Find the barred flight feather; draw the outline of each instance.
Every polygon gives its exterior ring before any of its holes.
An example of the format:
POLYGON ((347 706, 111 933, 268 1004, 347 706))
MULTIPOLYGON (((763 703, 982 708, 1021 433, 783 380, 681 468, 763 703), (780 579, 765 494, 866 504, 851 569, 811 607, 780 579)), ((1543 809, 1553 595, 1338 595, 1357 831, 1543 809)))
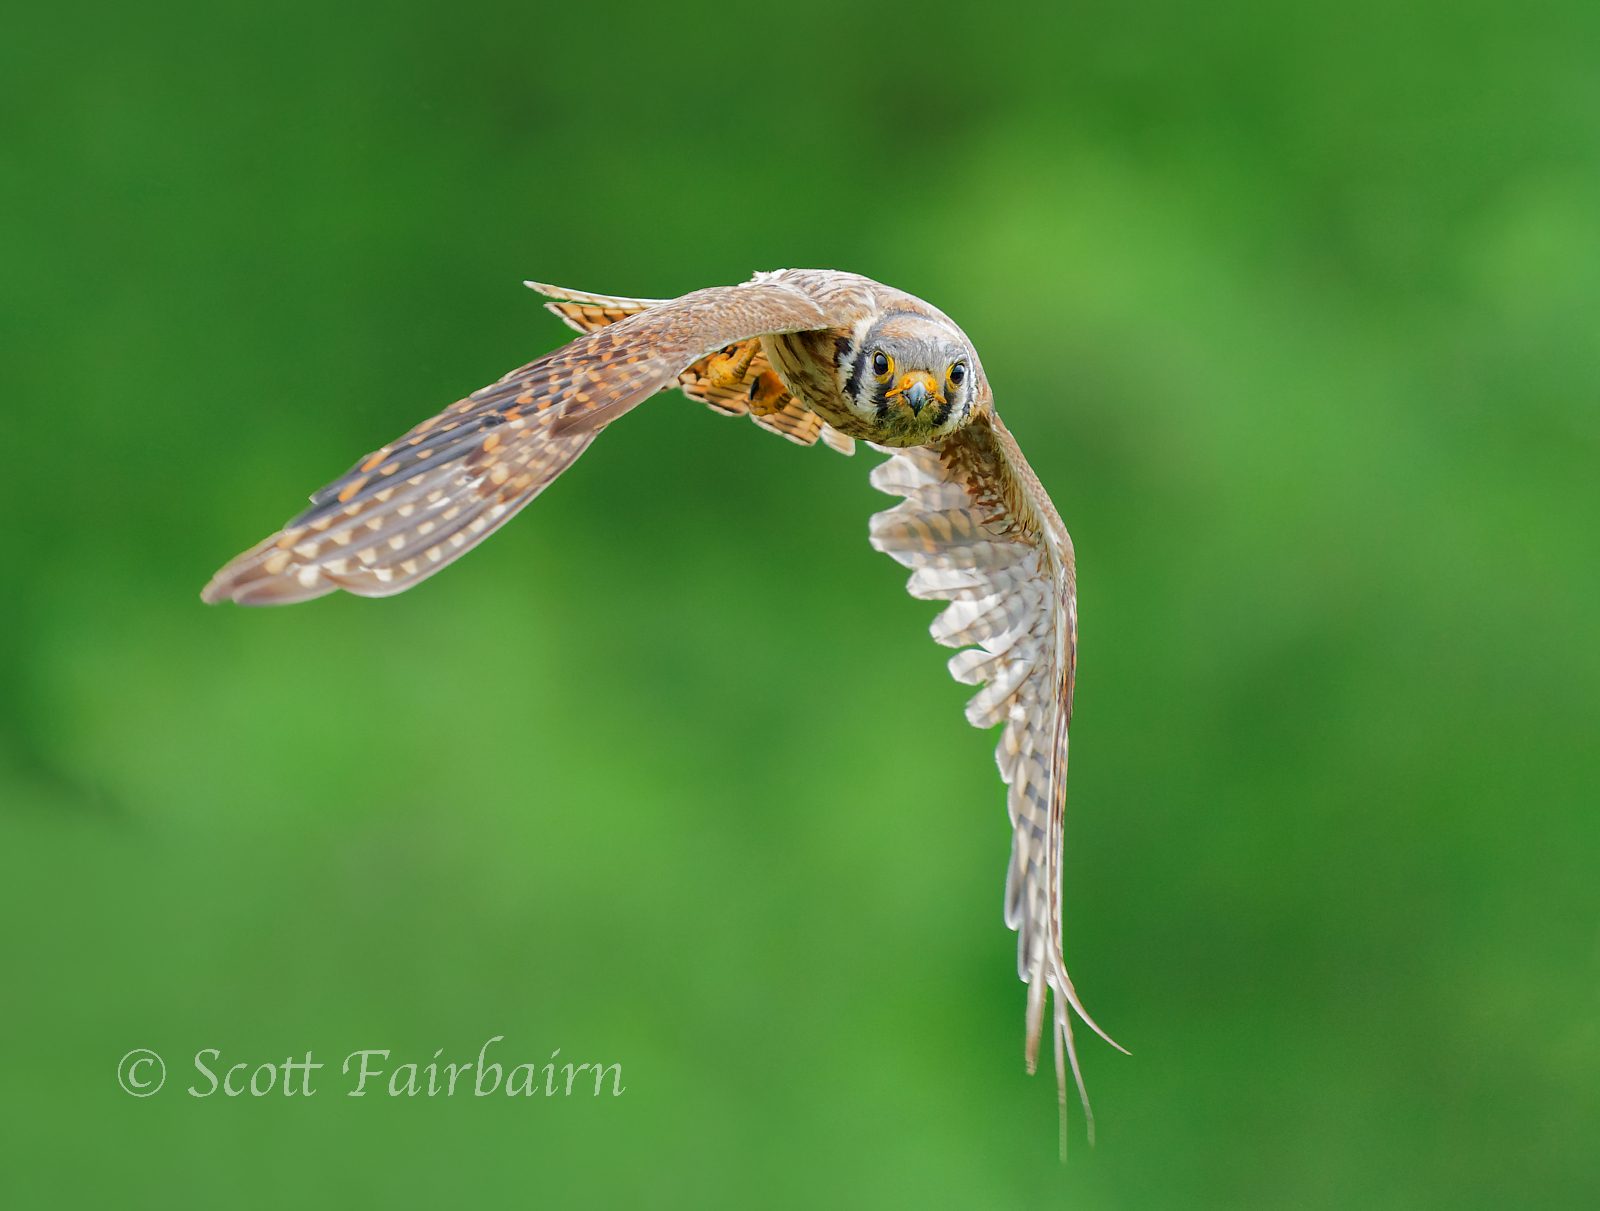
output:
POLYGON ((224 565, 202 592, 203 600, 262 605, 305 601, 339 589, 374 598, 403 591, 466 553, 521 510, 574 462, 607 424, 675 380, 679 373, 719 349, 767 333, 828 327, 828 318, 811 298, 779 282, 761 282, 699 292, 666 302, 584 296, 565 318, 579 328, 597 307, 609 322, 479 390, 362 459, 344 475, 312 495, 311 506, 277 533, 224 565))
POLYGON ((1042 1031, 1045 990, 1056 995, 1053 1022, 1059 1095, 1065 1108, 1065 1058, 1070 1064, 1093 1139, 1093 1118, 1077 1059, 1069 1009, 1115 1046, 1082 1007, 1062 960, 1059 893, 1067 735, 1075 660, 1075 588, 1070 539, 999 418, 990 413, 935 445, 903 449, 874 446, 892 457, 871 471, 871 483, 904 501, 872 517, 869 529, 872 545, 911 570, 907 590, 917 598, 951 601, 929 628, 937 643, 963 649, 949 660, 950 673, 959 682, 982 687, 966 706, 967 720, 982 729, 1005 724, 996 752, 997 766, 1008 789, 1007 810, 1014 837, 1004 899, 1004 922, 1018 933, 1018 973, 1029 986, 1025 1057, 1032 1072, 1042 1031))

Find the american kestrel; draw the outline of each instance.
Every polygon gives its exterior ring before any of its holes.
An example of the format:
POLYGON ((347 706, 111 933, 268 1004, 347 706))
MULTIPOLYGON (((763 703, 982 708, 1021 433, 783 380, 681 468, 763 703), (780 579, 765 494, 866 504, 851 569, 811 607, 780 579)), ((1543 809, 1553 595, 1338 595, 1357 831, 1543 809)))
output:
POLYGON ((744 415, 804 446, 819 440, 848 455, 859 438, 891 456, 870 473, 873 486, 904 500, 870 519, 871 544, 913 571, 907 587, 914 597, 949 601, 930 628, 937 642, 960 650, 948 663, 956 680, 983 687, 965 708, 968 721, 981 728, 1005 725, 996 753, 1014 832, 1004 903, 1004 922, 1019 933, 1018 973, 1027 986, 1025 1061, 1035 1070, 1047 991, 1052 992, 1058 1097, 1065 1114, 1066 1064, 1072 1069, 1092 1140, 1093 1121, 1074 1044, 1069 1009, 1120 1051, 1083 1008, 1063 962, 1060 911, 1065 789, 1077 632, 1073 547, 1057 512, 995 409, 990 386, 970 340, 946 315, 918 298, 853 273, 783 269, 668 300, 613 297, 526 283, 549 299, 548 308, 583 335, 425 420, 311 496, 311 508, 222 568, 202 592, 204 601, 257 605, 295 603, 340 590, 371 597, 395 594, 432 575, 503 525, 571 465, 607 425, 671 385, 726 415, 744 415))

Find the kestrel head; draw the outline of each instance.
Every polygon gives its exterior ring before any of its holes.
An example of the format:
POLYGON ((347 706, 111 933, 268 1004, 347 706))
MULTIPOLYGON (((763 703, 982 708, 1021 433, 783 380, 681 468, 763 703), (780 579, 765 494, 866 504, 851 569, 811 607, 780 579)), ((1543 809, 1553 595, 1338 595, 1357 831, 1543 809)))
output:
POLYGON ((860 332, 840 362, 843 395, 857 415, 874 430, 873 440, 888 446, 920 446, 961 428, 970 418, 978 379, 976 360, 961 332, 938 318, 908 313, 890 313, 860 332))

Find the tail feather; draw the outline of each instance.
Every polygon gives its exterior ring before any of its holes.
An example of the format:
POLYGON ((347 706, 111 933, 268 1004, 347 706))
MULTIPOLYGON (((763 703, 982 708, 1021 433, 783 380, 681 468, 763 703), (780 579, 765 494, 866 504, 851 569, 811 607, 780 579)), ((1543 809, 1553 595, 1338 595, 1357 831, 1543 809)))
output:
MULTIPOLYGON (((854 453, 854 440, 834 429, 788 392, 772 370, 756 338, 698 361, 679 374, 677 384, 684 394, 723 415, 749 415, 757 425, 800 445, 813 446, 819 439, 830 448, 847 456, 854 453)), ((523 284, 553 300, 544 306, 577 332, 589 333, 661 304, 662 300, 603 295, 529 281, 523 284)))
POLYGON ((646 299, 604 295, 567 289, 549 284, 526 281, 524 285, 553 300, 544 306, 570 327, 581 333, 591 332, 632 315, 658 305, 666 300, 646 299))

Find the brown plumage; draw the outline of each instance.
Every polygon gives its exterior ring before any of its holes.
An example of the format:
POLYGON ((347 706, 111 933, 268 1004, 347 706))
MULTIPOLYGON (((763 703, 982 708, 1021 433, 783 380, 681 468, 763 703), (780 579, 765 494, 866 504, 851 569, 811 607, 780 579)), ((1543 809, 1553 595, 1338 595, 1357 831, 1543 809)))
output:
POLYGON ((956 680, 981 686, 966 715, 978 727, 1004 726, 996 753, 1014 834, 1005 898, 1005 922, 1019 933, 1018 972, 1028 986, 1025 1062, 1034 1071, 1048 992, 1055 993, 1051 1025, 1062 1108, 1069 1063, 1093 1134, 1093 1125, 1072 1033, 1072 1012, 1111 1042, 1083 1009, 1062 959, 1060 896, 1067 752, 1077 649, 1074 559, 1071 538, 996 410, 980 361, 960 328, 924 301, 857 275, 817 270, 779 270, 737 286, 712 288, 669 300, 612 297, 528 283, 554 300, 547 306, 582 335, 416 426, 313 495, 310 509, 221 569, 203 591, 203 600, 275 605, 309 599, 340 589, 365 596, 397 594, 451 562, 506 522, 575 461, 604 428, 647 398, 673 385, 722 414, 743 415, 801 445, 822 441, 847 455, 862 438, 891 457, 870 474, 874 486, 905 499, 871 519, 871 543, 912 571, 908 589, 916 597, 948 601, 931 628, 937 642, 961 649, 948 663, 956 680))

